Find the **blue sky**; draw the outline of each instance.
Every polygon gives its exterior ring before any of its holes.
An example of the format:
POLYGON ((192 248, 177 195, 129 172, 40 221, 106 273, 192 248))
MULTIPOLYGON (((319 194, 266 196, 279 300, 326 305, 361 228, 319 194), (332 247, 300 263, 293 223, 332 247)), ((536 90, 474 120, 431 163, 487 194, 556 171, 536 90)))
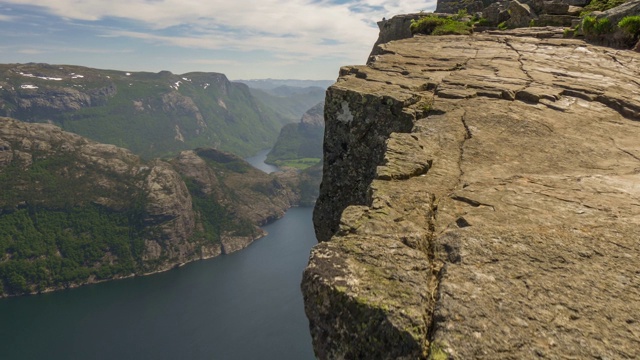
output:
POLYGON ((110 69, 137 71, 153 71, 168 70, 177 74, 193 71, 223 72, 231 79, 283 78, 304 79, 336 79, 340 66, 364 63, 378 34, 376 21, 403 13, 435 10, 435 1, 400 0, 105 0, 0 0, 0 63, 45 62, 55 64, 68 64, 110 69))

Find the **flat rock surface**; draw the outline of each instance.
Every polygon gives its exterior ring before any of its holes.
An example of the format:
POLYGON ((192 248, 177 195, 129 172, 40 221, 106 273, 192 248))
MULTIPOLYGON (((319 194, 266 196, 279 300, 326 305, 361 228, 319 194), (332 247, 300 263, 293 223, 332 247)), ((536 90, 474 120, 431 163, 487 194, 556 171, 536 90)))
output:
MULTIPOLYGON (((590 45, 578 40, 511 36, 507 33, 466 36, 421 36, 382 45, 370 65, 344 68, 337 83, 329 89, 327 99, 324 177, 315 217, 317 233, 332 239, 316 246, 302 284, 316 352, 327 359, 363 353, 354 349, 362 338, 344 337, 344 323, 349 318, 340 301, 364 304, 385 313, 388 321, 422 349, 406 346, 404 354, 385 352, 385 346, 371 346, 367 358, 419 358, 446 354, 455 359, 514 359, 537 358, 564 359, 630 359, 640 357, 640 110, 640 54, 590 45), (401 120, 413 116, 413 127, 408 132, 389 131, 383 141, 368 141, 365 135, 352 139, 343 134, 371 131, 386 133, 370 122, 370 114, 357 112, 357 98, 379 97, 381 103, 402 103, 401 120), (348 173, 341 164, 381 150, 371 172, 348 173), (359 197, 340 189, 350 182, 369 184, 359 197), (328 294, 334 299, 319 306, 312 299, 328 294), (343 214, 338 224, 332 223, 329 212, 343 214), (340 314, 325 323, 333 305, 340 314), (379 283, 391 289, 384 298, 379 283), (372 245, 357 247, 358 241, 372 245), (379 271, 366 270, 374 264, 379 271), (351 198, 345 203, 334 198, 351 198), (409 306, 401 312, 403 300, 409 306)), ((366 332, 383 344, 390 331, 370 325, 366 332)), ((375 344, 371 338, 361 343, 375 344)))

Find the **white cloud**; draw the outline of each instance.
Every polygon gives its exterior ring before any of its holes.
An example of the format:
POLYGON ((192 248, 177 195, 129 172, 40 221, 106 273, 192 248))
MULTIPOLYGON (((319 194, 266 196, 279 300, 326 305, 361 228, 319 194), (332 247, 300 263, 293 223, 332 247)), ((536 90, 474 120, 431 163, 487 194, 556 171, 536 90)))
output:
POLYGON ((139 21, 147 26, 146 32, 112 31, 112 35, 124 36, 190 47, 216 48, 233 46, 239 49, 249 50, 253 48, 266 49, 273 47, 274 51, 302 52, 316 54, 327 51, 327 47, 321 45, 324 39, 345 41, 336 51, 361 54, 364 48, 370 48, 377 35, 376 22, 385 16, 389 17, 397 13, 416 12, 431 4, 435 5, 435 1, 426 2, 417 0, 356 0, 343 4, 337 4, 324 0, 319 1, 303 0, 249 0, 227 1, 175 0, 154 1, 148 0, 4 0, 9 3, 39 6, 61 17, 69 19, 94 21, 110 17, 139 21), (186 25, 196 36, 183 33, 178 36, 159 35, 152 30, 168 29, 186 25))
POLYGON ((233 60, 217 59, 187 59, 189 60, 184 60, 183 63, 188 64, 210 65, 235 65, 237 62, 233 60))
MULTIPOLYGON (((172 60, 184 64, 219 66, 230 72, 237 72, 242 64, 250 64, 248 71, 284 71, 288 69, 306 72, 324 69, 325 73, 333 74, 340 65, 364 63, 378 33, 376 22, 397 14, 433 10, 435 6, 435 0, 354 0, 339 4, 334 0, 238 0, 234 1, 166 0, 0 0, 1 3, 37 6, 42 10, 65 20, 66 24, 75 27, 88 27, 87 31, 105 38, 133 39, 156 45, 209 51, 212 55, 226 53, 221 59, 172 60), (114 23, 113 19, 125 20, 114 23), (307 70, 313 64, 315 69, 307 70), (257 55, 261 59, 251 59, 257 55)), ((165 59, 157 61, 164 68, 172 65, 165 59)), ((121 41, 128 46, 136 46, 129 42, 121 41)), ((241 76, 254 76, 253 72, 247 74, 241 76)), ((75 44, 59 44, 71 47, 75 44)))
POLYGON ((20 49, 16 50, 16 52, 22 54, 33 55, 45 53, 46 52, 40 49, 26 48, 23 49, 20 49))

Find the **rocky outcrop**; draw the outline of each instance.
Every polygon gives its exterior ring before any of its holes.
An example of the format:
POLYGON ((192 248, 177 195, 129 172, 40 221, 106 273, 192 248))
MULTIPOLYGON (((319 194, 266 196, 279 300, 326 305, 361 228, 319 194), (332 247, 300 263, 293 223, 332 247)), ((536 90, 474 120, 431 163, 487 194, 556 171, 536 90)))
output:
POLYGON ((487 25, 495 27, 501 24, 509 28, 549 26, 559 26, 572 27, 579 22, 579 16, 589 2, 589 0, 492 0, 461 1, 451 0, 449 1, 438 1, 435 13, 442 13, 455 14, 461 11, 465 11, 470 14, 474 14, 483 18, 483 25, 478 30, 487 25))
MULTIPOLYGON (((223 236, 221 239, 221 248, 223 254, 229 254, 243 249, 250 245, 257 238, 256 236, 223 236)), ((261 235, 257 237, 262 237, 266 234, 263 230, 260 234, 261 235)))
POLYGON ((627 1, 618 6, 615 7, 597 14, 597 19, 608 18, 612 24, 616 24, 626 16, 632 16, 640 14, 640 0, 627 0, 627 1))
POLYGON ((638 276, 640 200, 639 178, 640 92, 639 74, 640 54, 596 46, 581 41, 504 35, 421 36, 380 45, 379 54, 366 66, 343 67, 337 82, 328 90, 325 108, 326 131, 323 181, 313 219, 320 243, 313 250, 301 284, 316 354, 320 359, 352 358, 411 359, 536 358, 638 358, 640 280, 638 276))
POLYGON ((510 16, 506 22, 506 26, 514 28, 519 27, 527 27, 535 17, 535 14, 527 4, 523 4, 516 0, 514 0, 509 3, 508 7, 507 12, 510 16))
MULTIPOLYGON (((299 198, 295 192, 275 175, 268 175, 252 167, 242 159, 232 154, 223 152, 213 149, 198 149, 182 152, 172 163, 179 173, 192 182, 197 190, 195 193, 213 199, 228 209, 230 213, 249 222, 260 226, 271 222, 283 216, 286 210, 297 203, 299 198)), ((261 235, 263 233, 258 229, 254 229, 261 235)), ((238 240, 244 243, 246 240, 238 240)))
POLYGON ((620 28, 617 24, 626 17, 640 16, 640 0, 630 0, 618 6, 605 11, 590 13, 590 19, 583 19, 580 30, 588 41, 602 45, 621 48, 634 49, 640 46, 639 38, 640 34, 637 30, 632 30, 633 26, 628 29, 620 28))
POLYGON ((305 112, 300 120, 300 124, 311 127, 324 127, 324 101, 317 104, 305 112))
POLYGON ((378 54, 378 45, 386 43, 395 40, 410 38, 412 35, 410 28, 411 22, 419 19, 425 14, 419 13, 415 13, 413 14, 405 14, 397 15, 390 19, 384 19, 381 21, 377 22, 379 29, 379 35, 378 39, 374 45, 371 53, 369 57, 373 56, 378 54))
POLYGON ((448 13, 453 14, 458 12, 459 10, 463 9, 470 13, 478 12, 480 11, 492 3, 497 2, 494 0, 438 0, 436 6, 435 13, 448 13))
POLYGON ((29 124, 2 117, 0 121, 0 138, 3 144, 1 176, 3 195, 0 199, 0 228, 9 238, 3 239, 0 257, 0 278, 2 293, 17 294, 24 292, 43 291, 125 276, 134 273, 142 274, 171 268, 177 264, 202 258, 202 252, 210 252, 206 244, 194 236, 196 222, 190 196, 180 176, 168 163, 159 160, 146 164, 127 150, 115 146, 96 143, 48 124, 29 124), (23 219, 25 231, 31 234, 14 241, 10 222, 16 218, 23 219), (57 234, 57 225, 40 220, 68 214, 69 228, 63 229, 65 235, 57 234), (46 269, 46 275, 32 276, 29 269, 36 264, 38 269, 46 269), (104 239, 96 231, 114 231, 104 239), (80 244, 95 236, 95 243, 80 244), (32 250, 25 252, 20 249, 28 245, 32 250), (106 253, 104 257, 97 256, 97 251, 106 253), (91 268, 96 272, 82 270, 83 267, 91 268), (13 282, 12 278, 23 278, 13 282))

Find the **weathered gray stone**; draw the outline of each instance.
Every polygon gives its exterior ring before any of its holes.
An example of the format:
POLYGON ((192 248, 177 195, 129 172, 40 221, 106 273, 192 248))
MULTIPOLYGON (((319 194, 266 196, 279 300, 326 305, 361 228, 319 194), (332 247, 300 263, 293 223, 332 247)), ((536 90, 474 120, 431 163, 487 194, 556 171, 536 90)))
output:
POLYGON ((486 18, 489 23, 495 26, 509 19, 509 14, 507 10, 507 4, 509 4, 506 1, 502 2, 496 2, 489 5, 489 6, 482 10, 483 17, 486 18))
POLYGON ((580 15, 580 14, 584 9, 583 7, 577 6, 569 6, 569 9, 568 7, 566 15, 576 16, 576 17, 580 15))
POLYGON ((640 54, 591 45, 579 40, 518 37, 502 35, 421 36, 380 45, 381 53, 366 66, 345 67, 327 95, 324 178, 313 220, 321 242, 313 251, 302 284, 316 354, 320 359, 349 358, 418 359, 427 357, 456 359, 586 358, 632 359, 640 357, 638 342, 640 331, 640 279, 636 265, 640 256, 640 144, 640 82, 640 54), (346 103, 352 117, 347 123, 339 119, 346 103))
POLYGON ((640 15, 640 0, 630 0, 618 6, 600 13, 595 16, 599 19, 604 18, 608 18, 612 24, 616 24, 626 16, 640 15))
POLYGON ((506 23, 508 27, 516 28, 517 27, 527 27, 530 23, 536 16, 531 9, 528 4, 521 3, 517 0, 513 0, 508 4, 508 9, 510 16, 506 23))
POLYGON ((481 11, 486 7, 491 0, 438 0, 437 3, 435 12, 442 13, 457 14, 460 10, 464 10, 468 13, 473 13, 481 11))
POLYGON ((567 4, 571 6, 578 6, 583 7, 589 4, 590 2, 590 0, 561 0, 562 2, 567 4))
POLYGON ((378 45, 386 43, 390 41, 413 37, 410 28, 412 20, 417 20, 425 14, 416 13, 414 14, 409 14, 397 15, 389 19, 379 21, 377 24, 379 28, 379 34, 378 39, 374 45, 368 58, 378 54, 378 45))
POLYGON ((554 15, 566 15, 569 9, 569 4, 564 3, 556 1, 544 1, 543 3, 542 10, 544 13, 554 15))

